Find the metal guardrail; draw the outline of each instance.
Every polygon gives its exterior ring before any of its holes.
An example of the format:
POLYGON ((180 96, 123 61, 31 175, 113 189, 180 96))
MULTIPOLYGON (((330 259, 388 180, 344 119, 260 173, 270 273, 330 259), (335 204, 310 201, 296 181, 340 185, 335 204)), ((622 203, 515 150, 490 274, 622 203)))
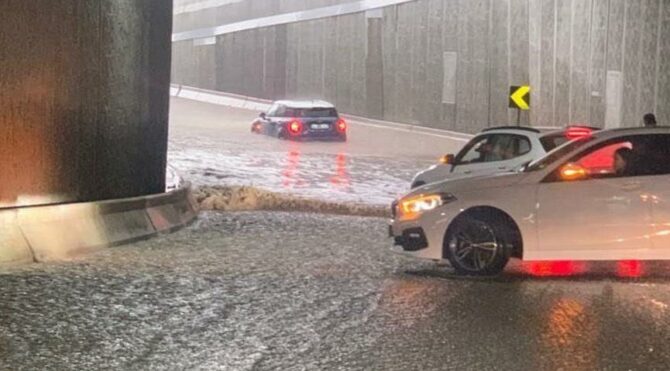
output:
POLYGON ((349 3, 296 12, 254 19, 213 27, 177 33, 173 34, 172 41, 174 42, 214 37, 219 35, 260 28, 313 20, 358 13, 390 6, 417 1, 418 0, 364 0, 349 3))

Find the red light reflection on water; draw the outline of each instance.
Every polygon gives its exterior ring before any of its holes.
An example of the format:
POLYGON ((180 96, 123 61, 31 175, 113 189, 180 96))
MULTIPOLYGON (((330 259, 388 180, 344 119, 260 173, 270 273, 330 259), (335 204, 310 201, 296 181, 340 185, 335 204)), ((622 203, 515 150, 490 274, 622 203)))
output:
POLYGON ((350 184, 350 177, 347 168, 347 159, 345 153, 340 153, 336 156, 335 163, 335 174, 330 180, 331 184, 337 187, 348 187, 350 184))
POLYGON ((282 173, 282 184, 284 188, 291 188, 301 183, 301 181, 296 175, 299 167, 301 154, 298 149, 293 149, 288 152, 286 164, 282 173))
MULTIPOLYGON (((302 156, 298 143, 293 143, 287 154, 286 160, 281 175, 281 183, 284 188, 292 188, 304 186, 306 182, 315 183, 328 181, 334 187, 347 189, 351 183, 350 174, 348 170, 348 160, 346 154, 342 153, 337 154, 334 159, 334 172, 326 175, 319 169, 314 173, 309 173, 305 174, 304 172, 311 168, 309 163, 306 164, 305 169, 301 175, 300 171, 302 156), (304 176, 311 177, 307 179, 303 179, 304 176)), ((321 160, 318 165, 321 168, 331 167, 327 164, 323 164, 321 160)), ((314 158, 310 158, 306 161, 314 161, 314 158)))

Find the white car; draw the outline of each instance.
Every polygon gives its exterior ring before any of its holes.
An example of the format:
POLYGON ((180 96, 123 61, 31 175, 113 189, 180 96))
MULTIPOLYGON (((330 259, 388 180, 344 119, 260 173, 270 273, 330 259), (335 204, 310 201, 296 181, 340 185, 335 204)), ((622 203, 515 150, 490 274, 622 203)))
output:
POLYGON ((432 166, 426 170, 417 174, 411 182, 411 188, 415 188, 431 183, 445 180, 484 175, 517 170, 532 161, 542 157, 555 148, 571 139, 586 135, 590 135, 592 131, 598 129, 585 126, 571 126, 562 129, 544 132, 534 128, 513 126, 486 129, 469 141, 457 155, 448 154, 441 159, 441 163, 432 166))
POLYGON ((417 257, 437 260, 448 259, 458 274, 491 275, 501 272, 511 257, 534 261, 569 260, 670 260, 670 128, 639 128, 601 131, 566 143, 519 172, 433 183, 417 189, 393 203, 394 218, 389 231, 404 252, 417 257))

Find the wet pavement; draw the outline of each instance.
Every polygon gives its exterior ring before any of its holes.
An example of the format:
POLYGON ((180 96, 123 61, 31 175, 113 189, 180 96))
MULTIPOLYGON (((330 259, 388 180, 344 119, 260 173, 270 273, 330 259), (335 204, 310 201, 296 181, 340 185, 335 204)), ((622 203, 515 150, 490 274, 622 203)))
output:
POLYGON ((67 263, 34 265, 0 272, 0 369, 15 370, 51 369, 85 369, 323 370, 364 369, 387 370, 594 370, 663 370, 670 364, 670 265, 633 262, 585 264, 571 262, 514 264, 502 277, 491 279, 459 278, 447 267, 390 254, 383 219, 281 213, 251 212, 247 213, 204 213, 196 223, 177 233, 128 246, 114 248, 67 263))
POLYGON ((250 133, 250 123, 257 116, 256 112, 219 106, 181 99, 172 99, 169 162, 183 178, 190 180, 197 186, 254 186, 276 192, 283 192, 314 199, 326 199, 330 201, 355 202, 386 205, 399 195, 407 191, 412 177, 419 171, 433 164, 443 154, 456 152, 466 141, 434 135, 350 124, 349 141, 345 143, 312 141, 308 142, 283 141, 275 138, 250 133))

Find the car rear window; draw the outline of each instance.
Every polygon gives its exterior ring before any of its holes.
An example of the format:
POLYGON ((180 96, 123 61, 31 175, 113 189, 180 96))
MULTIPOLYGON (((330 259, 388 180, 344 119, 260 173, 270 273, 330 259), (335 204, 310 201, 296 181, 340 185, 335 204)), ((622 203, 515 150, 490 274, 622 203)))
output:
POLYGON ((559 134, 555 134, 553 135, 548 135, 541 138, 540 137, 540 141, 545 151, 545 152, 549 152, 565 143, 569 140, 565 135, 559 134))
POLYGON ((278 111, 277 116, 282 117, 300 117, 304 118, 317 117, 337 117, 338 115, 336 109, 332 108, 293 108, 287 107, 278 111))

